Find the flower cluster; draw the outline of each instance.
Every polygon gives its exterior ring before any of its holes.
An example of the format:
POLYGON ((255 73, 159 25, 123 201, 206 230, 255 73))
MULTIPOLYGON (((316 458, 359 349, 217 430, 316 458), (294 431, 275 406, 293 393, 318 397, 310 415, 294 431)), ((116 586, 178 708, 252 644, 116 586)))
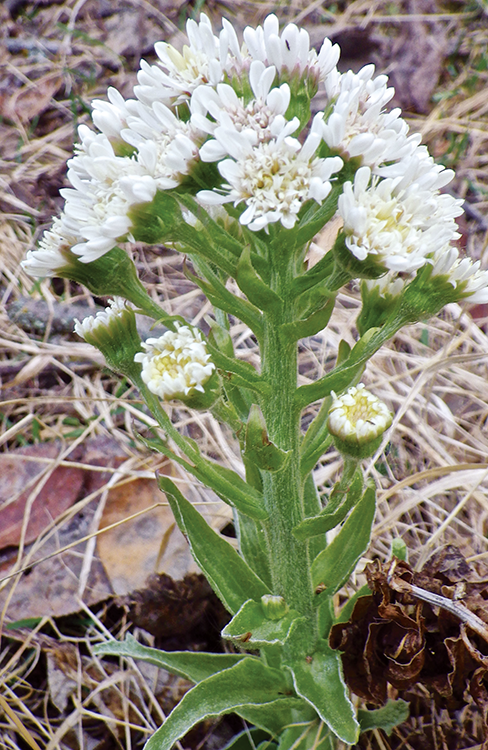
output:
POLYGON ((387 109, 394 92, 385 75, 375 76, 372 64, 356 72, 338 72, 339 48, 326 39, 319 51, 310 46, 309 33, 290 23, 280 32, 277 16, 270 14, 258 28, 246 27, 241 43, 233 26, 225 18, 217 34, 204 13, 199 21, 187 22, 188 43, 180 52, 164 41, 155 45, 158 63, 151 65, 142 59, 133 99, 125 100, 117 90, 109 88, 106 101, 93 101, 93 130, 82 124, 74 157, 68 162, 71 187, 60 191, 66 202, 62 213, 23 265, 34 276, 53 275, 62 267, 67 249, 85 264, 98 259, 122 241, 138 239, 138 212, 131 210, 138 204, 152 205, 158 191, 188 190, 210 214, 221 207, 252 232, 269 231, 271 224, 289 231, 295 227, 306 207, 318 207, 328 198, 334 184, 343 185, 337 208, 344 221, 345 245, 356 260, 374 263, 376 276, 391 272, 407 278, 427 264, 442 272, 462 295, 484 300, 486 279, 477 266, 458 259, 452 244, 459 237, 455 220, 462 212, 461 202, 442 191, 454 175, 434 162, 417 134, 411 134, 399 109, 387 109), (313 99, 319 90, 327 105, 308 122, 313 99))

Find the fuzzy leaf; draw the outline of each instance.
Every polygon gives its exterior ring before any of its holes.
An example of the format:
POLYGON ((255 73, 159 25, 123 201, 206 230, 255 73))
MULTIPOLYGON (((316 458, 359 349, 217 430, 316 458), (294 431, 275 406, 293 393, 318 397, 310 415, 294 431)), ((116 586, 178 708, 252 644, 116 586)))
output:
MULTIPOLYGON (((271 577, 267 543, 264 528, 262 522, 256 521, 245 515, 237 512, 237 518, 235 521, 238 544, 239 551, 248 564, 267 586, 271 586, 271 577)), ((249 476, 247 471, 246 474, 247 480, 249 483, 249 476)))
POLYGON ((145 750, 171 750, 175 742, 182 737, 196 724, 210 717, 234 712, 239 709, 243 709, 269 705, 289 700, 290 691, 281 672, 266 666, 258 659, 247 658, 234 666, 210 677, 198 684, 186 694, 173 710, 164 723, 149 740, 145 746, 145 750))
POLYGON ((338 534, 329 546, 316 557, 312 564, 312 577, 314 586, 323 585, 327 596, 332 596, 346 581, 354 569, 359 559, 369 546, 376 505, 375 500, 375 490, 374 486, 369 486, 338 534))
POLYGON ((235 472, 230 469, 221 466, 201 456, 197 447, 193 447, 191 440, 185 439, 187 454, 194 463, 190 463, 175 453, 158 437, 148 439, 138 436, 144 444, 170 458, 183 467, 194 476, 215 491, 222 500, 242 513, 257 520, 266 520, 268 515, 263 506, 263 498, 261 493, 245 481, 235 472))
POLYGON ((296 340, 314 335, 326 327, 333 311, 335 303, 335 296, 328 298, 323 307, 309 315, 307 318, 290 323, 284 324, 281 329, 284 335, 296 340))
POLYGON ((195 265, 201 273, 205 276, 205 280, 190 272, 187 266, 184 267, 185 276, 199 287, 204 293, 212 304, 223 311, 237 316, 251 328, 258 338, 262 335, 262 316, 259 309, 246 300, 235 296, 232 292, 227 289, 225 285, 212 270, 209 265, 200 259, 199 260, 193 259, 195 265))
POLYGON ((241 290, 247 297, 250 302, 258 308, 265 311, 279 309, 283 302, 281 298, 263 281, 254 268, 251 261, 250 248, 248 245, 242 252, 238 265, 235 278, 238 285, 241 290))
POLYGON ((297 620, 292 626, 286 645, 284 663, 291 671, 296 692, 313 706, 321 718, 334 733, 345 743, 353 744, 357 741, 359 734, 359 725, 356 719, 354 708, 348 696, 348 690, 344 683, 342 676, 340 655, 331 649, 325 641, 320 641, 317 648, 313 654, 307 655, 303 652, 303 641, 301 633, 301 621, 297 620))
POLYGON ((321 534, 324 534, 343 521, 349 511, 358 501, 361 496, 363 485, 363 480, 361 471, 356 472, 350 485, 347 490, 346 499, 343 501, 344 492, 337 491, 340 487, 340 481, 331 493, 328 504, 317 516, 304 519, 293 531, 296 538, 302 540, 321 534))
POLYGON ((361 733, 375 728, 383 729, 389 736, 394 727, 402 723, 408 719, 410 713, 409 704, 401 699, 395 700, 390 699, 383 707, 373 710, 360 709, 358 712, 358 717, 361 729, 361 733))
POLYGON ((245 450, 244 456, 251 462, 255 464, 259 469, 272 472, 281 470, 291 455, 291 451, 285 451, 279 448, 269 440, 265 421, 261 411, 257 404, 253 404, 250 410, 246 427, 245 450))
POLYGON ((129 633, 124 641, 111 640, 94 647, 94 653, 98 655, 111 655, 138 659, 154 665, 193 682, 198 683, 216 673, 233 666, 244 659, 252 657, 242 654, 218 654, 186 651, 180 652, 167 652, 159 649, 143 646, 129 633))
POLYGON ((269 391, 269 386, 256 371, 251 364, 226 355, 215 347, 208 340, 207 345, 207 349, 210 354, 215 365, 220 369, 235 375, 232 380, 235 384, 259 393, 265 396, 269 391))
POLYGON ((289 610, 284 616, 277 620, 271 620, 265 616, 261 602, 249 601, 243 605, 239 611, 227 625, 222 632, 222 637, 234 641, 238 646, 255 649, 269 645, 284 644, 293 621, 299 617, 299 613, 294 610, 289 610))
POLYGON ((161 475, 158 480, 160 488, 165 492, 181 531, 188 539, 193 556, 214 590, 229 611, 233 614, 237 613, 241 606, 249 599, 260 600, 261 596, 271 593, 266 585, 251 569, 234 548, 209 526, 201 515, 181 493, 170 479, 161 475))

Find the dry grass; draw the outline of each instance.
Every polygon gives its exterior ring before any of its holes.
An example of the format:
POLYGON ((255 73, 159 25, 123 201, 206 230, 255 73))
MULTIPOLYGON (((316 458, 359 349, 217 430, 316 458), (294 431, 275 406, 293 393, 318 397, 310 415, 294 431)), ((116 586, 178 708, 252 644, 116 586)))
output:
MULTIPOLYGON (((86 120, 89 102, 113 85, 129 96, 140 55, 147 57, 158 38, 178 38, 182 21, 192 10, 188 3, 157 0, 128 0, 118 4, 117 14, 94 0, 18 4, 21 13, 13 21, 6 2, 0 12, 6 35, 0 100, 4 116, 0 123, 0 260, 2 276, 0 355, 2 402, 0 450, 7 454, 20 445, 57 440, 63 448, 58 463, 66 460, 92 436, 113 436, 127 459, 114 480, 127 483, 150 475, 157 462, 134 438, 134 418, 141 419, 136 394, 103 369, 95 351, 76 340, 58 305, 88 312, 98 303, 85 291, 62 281, 33 284, 18 265, 60 206, 57 195, 72 148, 75 125, 86 120), (43 301, 42 313, 21 309, 29 299, 43 301), (72 436, 74 422, 79 426, 77 437, 72 436)), ((488 475, 488 386, 486 321, 452 304, 437 319, 405 329, 367 368, 365 381, 396 413, 387 453, 380 452, 367 468, 381 489, 370 557, 387 558, 393 537, 405 539, 412 563, 420 567, 434 548, 452 542, 471 560, 487 561, 488 475)), ((163 685, 155 670, 129 661, 114 665, 93 657, 92 644, 108 636, 109 622, 122 634, 128 625, 120 611, 114 623, 108 605, 86 606, 81 586, 76 619, 60 622, 49 614, 29 629, 5 631, 0 654, 0 747, 56 750, 60 748, 137 747, 159 724, 184 687, 176 680, 163 685)), ((309 28, 315 43, 327 32, 346 42, 357 31, 364 36, 365 55, 372 44, 380 67, 394 70, 395 53, 408 26, 425 21, 441 23, 449 50, 428 112, 408 114, 412 127, 420 131, 436 156, 458 170, 453 190, 467 201, 467 221, 461 226, 469 254, 487 264, 488 188, 487 18, 475 2, 446 5, 358 1, 333 4, 300 0, 276 3, 242 1, 195 3, 215 16, 226 14, 242 26, 261 19, 272 10, 309 28)), ((166 251, 140 249, 137 260, 152 294, 165 301, 167 311, 201 321, 210 308, 183 275, 179 258, 166 251)), ((358 294, 352 290, 342 294, 328 334, 316 336, 302 347, 302 377, 318 377, 334 358, 340 338, 353 341, 358 294)), ((199 437, 203 450, 238 469, 238 447, 213 419, 176 410, 173 416, 182 429, 199 437)), ((72 507, 33 547, 41 555, 47 535, 59 534, 83 506, 97 508, 107 486, 72 507)), ((319 486, 330 487, 339 467, 339 458, 331 451, 315 471, 319 486)), ((258 354, 246 328, 238 324, 232 332, 242 357, 255 362, 258 354)), ((31 565, 33 548, 21 541, 14 571, 31 565)), ((4 579, 4 620, 18 577, 4 579)), ((375 733, 367 746, 384 750, 392 741, 375 733)), ((87 544, 82 566, 86 578, 95 548, 87 544)), ((55 467, 47 461, 44 482, 55 467)))

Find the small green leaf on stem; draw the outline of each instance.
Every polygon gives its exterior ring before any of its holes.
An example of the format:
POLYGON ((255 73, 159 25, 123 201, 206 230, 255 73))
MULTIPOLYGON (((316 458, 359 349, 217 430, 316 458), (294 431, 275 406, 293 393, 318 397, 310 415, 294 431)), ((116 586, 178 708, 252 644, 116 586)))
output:
POLYGON ((287 637, 293 622, 300 614, 293 610, 289 610, 281 619, 271 619, 265 615, 261 601, 247 601, 239 611, 227 625, 222 632, 222 637, 231 640, 239 647, 254 649, 284 643, 287 637))
POLYGON ((347 580, 354 569, 360 557, 367 550, 370 540, 376 505, 375 498, 375 490, 374 486, 369 486, 340 531, 329 546, 316 557, 312 564, 312 576, 314 587, 320 586, 327 596, 332 596, 347 580))

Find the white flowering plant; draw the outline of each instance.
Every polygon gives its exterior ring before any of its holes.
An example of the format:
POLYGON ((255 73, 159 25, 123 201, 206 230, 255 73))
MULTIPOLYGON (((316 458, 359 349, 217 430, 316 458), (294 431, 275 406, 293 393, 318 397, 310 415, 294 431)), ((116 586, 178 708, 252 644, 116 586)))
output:
POLYGON ((280 32, 277 16, 269 15, 261 27, 244 29, 242 42, 227 19, 217 35, 206 15, 187 24, 188 42, 181 53, 163 41, 156 45, 157 65, 142 61, 132 100, 111 88, 106 101, 93 101, 92 128, 82 125, 67 175, 72 187, 61 191, 65 209, 22 265, 34 276, 58 276, 82 283, 95 294, 114 297, 106 311, 75 325, 77 333, 103 352, 110 367, 133 381, 161 429, 147 444, 180 464, 233 508, 238 547, 215 532, 166 475, 158 481, 203 573, 232 617, 222 634, 230 645, 227 653, 165 652, 141 646, 133 639, 99 645, 97 653, 144 658, 195 683, 146 745, 147 750, 168 750, 198 722, 210 716, 234 713, 267 733, 279 750, 302 750, 354 744, 363 729, 390 728, 407 717, 402 700, 374 710, 358 708, 344 683, 340 654, 329 646, 328 631, 345 613, 334 611, 335 598, 368 548, 375 511, 375 487, 363 479, 361 462, 375 453, 393 419, 389 409, 359 382, 368 360, 404 326, 435 315, 450 301, 488 302, 488 272, 458 253, 456 218, 462 213, 461 202, 443 190, 454 174, 436 163, 396 109, 387 109, 394 92, 370 64, 356 73, 338 71, 339 48, 326 39, 317 53, 306 31, 290 24, 280 32), (214 307, 208 338, 185 318, 172 316, 146 292, 127 248, 132 241, 168 245, 191 260, 189 275, 214 307), (299 341, 326 329, 341 287, 357 283, 362 301, 354 347, 342 340, 335 367, 313 382, 298 385, 299 341), (243 476, 203 456, 196 443, 178 432, 163 405, 175 398, 196 409, 209 409, 237 435, 242 452, 243 476), (327 499, 318 495, 311 472, 333 442, 344 457, 342 475, 327 499), (251 330, 260 348, 260 370, 235 356, 229 328, 236 318, 251 330), (334 245, 313 265, 307 261, 311 241, 336 216, 342 220, 334 245), (136 310, 166 327, 164 335, 141 342, 137 330, 136 310), (322 402, 306 432, 301 429, 303 410, 322 402), (316 112, 318 93, 326 108, 316 112))

